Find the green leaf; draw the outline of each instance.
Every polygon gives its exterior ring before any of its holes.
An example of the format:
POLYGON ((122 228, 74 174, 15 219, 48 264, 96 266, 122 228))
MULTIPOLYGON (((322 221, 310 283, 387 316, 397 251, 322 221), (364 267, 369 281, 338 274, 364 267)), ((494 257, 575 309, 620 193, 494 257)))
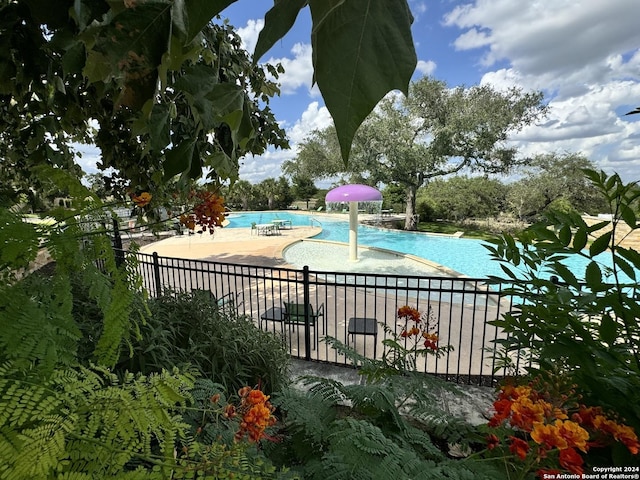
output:
POLYGON ((612 346, 617 338, 617 324, 611 317, 607 315, 603 315, 600 325, 599 331, 600 339, 604 342, 612 346))
POLYGON ((265 15, 264 26, 260 33, 254 50, 253 59, 254 64, 280 39, 284 37, 294 24, 300 10, 307 5, 307 0, 276 0, 274 5, 265 15))
POLYGON ((637 223, 636 216, 632 208, 627 205, 621 205, 621 215, 626 224, 632 229, 636 229, 637 223))
POLYGON ((553 271, 566 283, 574 287, 577 287, 578 283, 577 279, 573 273, 563 264, 559 263, 553 264, 553 271))
POLYGON ((606 227, 610 225, 612 223, 609 221, 602 221, 587 227, 588 232, 591 233, 606 227))
POLYGON ((596 261, 590 261, 586 268, 585 275, 585 280, 591 289, 598 290, 602 283, 602 272, 596 261))
POLYGON ((243 89, 239 85, 227 84, 216 84, 207 95, 207 99, 211 101, 212 108, 218 118, 221 119, 234 112, 242 112, 245 98, 243 89))
POLYGON ((221 13, 227 7, 237 0, 185 0, 184 5, 185 11, 183 15, 187 20, 186 21, 188 26, 186 43, 190 42, 211 20, 215 16, 221 13))
POLYGON ((588 237, 585 229, 580 228, 575 231, 573 242, 573 249, 576 251, 580 251, 586 246, 588 237))
POLYGON ((85 64, 85 54, 84 45, 78 41, 73 47, 66 51, 62 58, 63 71, 65 76, 67 76, 77 72, 81 72, 85 64))
POLYGON ((572 236, 571 227, 566 224, 561 227, 561 228, 559 232, 558 237, 563 246, 567 246, 570 244, 571 240, 571 234, 572 236))
POLYGON ((413 20, 406 0, 356 0, 344 1, 310 0, 313 25, 312 38, 314 77, 325 101, 326 106, 333 118, 338 137, 343 161, 348 160, 353 138, 361 123, 388 92, 397 89, 408 95, 409 82, 415 70, 417 60, 410 28, 413 20))
POLYGON ((191 170, 191 164, 195 147, 196 139, 194 138, 184 140, 166 153, 166 158, 163 164, 165 179, 170 179, 174 176, 180 173, 191 170))
POLYGON ((170 114, 168 105, 160 104, 154 104, 149 121, 149 130, 152 150, 159 152, 167 146, 170 142, 170 122, 169 120, 170 114))
POLYGON ((112 73, 111 65, 107 57, 95 51, 92 50, 88 52, 86 62, 83 71, 83 75, 87 78, 90 83, 102 82, 109 78, 112 73))
POLYGON ((632 266, 621 256, 614 256, 614 262, 631 280, 636 281, 636 272, 632 266))
POLYGON ((593 257, 605 251, 609 246, 612 236, 613 232, 610 231, 603 234, 592 243, 589 249, 589 253, 591 257, 593 257))
POLYGON ((236 163, 222 151, 217 151, 203 158, 204 165, 211 168, 215 174, 223 178, 228 178, 232 179, 238 177, 238 169, 236 163))
MULTIPOLYGON (((175 89, 181 90, 195 98, 207 96, 218 84, 215 71, 212 67, 205 65, 195 65, 184 69, 184 73, 175 81, 175 89)), ((240 88, 239 86, 229 85, 231 87, 240 88)))
POLYGON ((630 249, 619 247, 616 249, 616 253, 623 257, 633 265, 636 269, 640 269, 640 254, 637 250, 629 248, 630 249))

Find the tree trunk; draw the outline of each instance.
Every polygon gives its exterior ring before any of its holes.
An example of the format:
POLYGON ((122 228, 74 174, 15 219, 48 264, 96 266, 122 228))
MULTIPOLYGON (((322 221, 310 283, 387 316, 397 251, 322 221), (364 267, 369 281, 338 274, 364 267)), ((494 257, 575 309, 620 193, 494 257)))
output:
POLYGON ((404 229, 406 230, 413 231, 417 230, 417 218, 415 214, 416 206, 416 198, 417 188, 412 185, 407 187, 406 192, 406 210, 405 225, 404 229))

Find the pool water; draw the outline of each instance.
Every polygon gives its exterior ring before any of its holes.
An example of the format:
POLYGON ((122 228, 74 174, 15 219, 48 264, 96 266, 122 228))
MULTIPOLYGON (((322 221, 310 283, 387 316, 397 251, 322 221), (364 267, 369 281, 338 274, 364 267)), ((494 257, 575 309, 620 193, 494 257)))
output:
MULTIPOLYGON (((480 240, 431 235, 423 233, 384 229, 365 225, 358 225, 358 245, 382 248, 416 256, 439 264, 473 278, 485 278, 489 276, 506 277, 497 261, 492 260, 486 247, 486 242, 480 240)), ((293 226, 322 226, 322 232, 313 238, 319 240, 325 240, 349 243, 349 226, 348 219, 336 219, 324 216, 317 216, 284 212, 252 212, 250 213, 234 213, 228 218, 230 222, 229 227, 250 227, 252 222, 259 223, 268 223, 275 219, 284 219, 291 220, 293 226)), ((565 265, 581 277, 587 262, 581 258, 572 258, 565 261, 565 265)))

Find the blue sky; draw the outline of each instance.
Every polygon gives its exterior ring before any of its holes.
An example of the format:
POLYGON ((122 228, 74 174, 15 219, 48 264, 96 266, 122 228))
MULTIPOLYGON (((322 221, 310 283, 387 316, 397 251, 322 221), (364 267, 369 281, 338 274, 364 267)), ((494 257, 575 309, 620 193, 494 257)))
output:
MULTIPOLYGON (((581 152, 608 173, 617 172, 627 181, 640 180, 640 115, 625 117, 624 113, 640 105, 640 55, 639 0, 408 0, 415 19, 412 29, 419 60, 414 79, 427 74, 444 81, 451 87, 490 84, 498 89, 518 86, 526 90, 542 90, 551 109, 548 117, 538 125, 531 126, 511 138, 523 155, 554 152, 581 152)), ((280 77, 282 94, 271 102, 272 109, 289 136, 292 149, 287 151, 270 150, 260 157, 247 157, 241 162, 240 177, 256 184, 265 178, 281 176, 280 164, 285 160, 295 157, 297 144, 313 129, 326 127, 331 121, 318 90, 311 85, 312 74, 309 12, 304 8, 293 30, 260 60, 284 65, 285 74, 280 77)), ((238 0, 223 12, 231 24, 237 27, 247 49, 252 52, 266 11, 274 4, 267 0, 238 0)), ((86 154, 83 164, 91 160, 86 154)))

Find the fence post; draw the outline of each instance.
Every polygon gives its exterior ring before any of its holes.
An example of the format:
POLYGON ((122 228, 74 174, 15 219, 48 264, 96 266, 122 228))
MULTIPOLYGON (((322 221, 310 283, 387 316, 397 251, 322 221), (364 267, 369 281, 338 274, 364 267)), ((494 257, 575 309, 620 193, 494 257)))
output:
POLYGON ((124 254, 122 241, 119 230, 118 220, 114 217, 112 220, 114 236, 113 237, 113 245, 114 249, 116 266, 119 267, 124 264, 124 254))
MULTIPOLYGON (((305 330, 304 342, 305 340, 305 360, 310 361, 311 359, 311 349, 310 316, 309 308, 310 304, 310 295, 309 272, 309 267, 305 265, 302 270, 303 274, 303 294, 304 304, 305 330)), ((317 326, 315 326, 314 334, 317 335, 317 326)))
POLYGON ((153 252, 152 256, 153 260, 153 268, 155 285, 156 295, 159 298, 162 294, 162 289, 160 273, 160 269, 159 258, 157 252, 153 252))

